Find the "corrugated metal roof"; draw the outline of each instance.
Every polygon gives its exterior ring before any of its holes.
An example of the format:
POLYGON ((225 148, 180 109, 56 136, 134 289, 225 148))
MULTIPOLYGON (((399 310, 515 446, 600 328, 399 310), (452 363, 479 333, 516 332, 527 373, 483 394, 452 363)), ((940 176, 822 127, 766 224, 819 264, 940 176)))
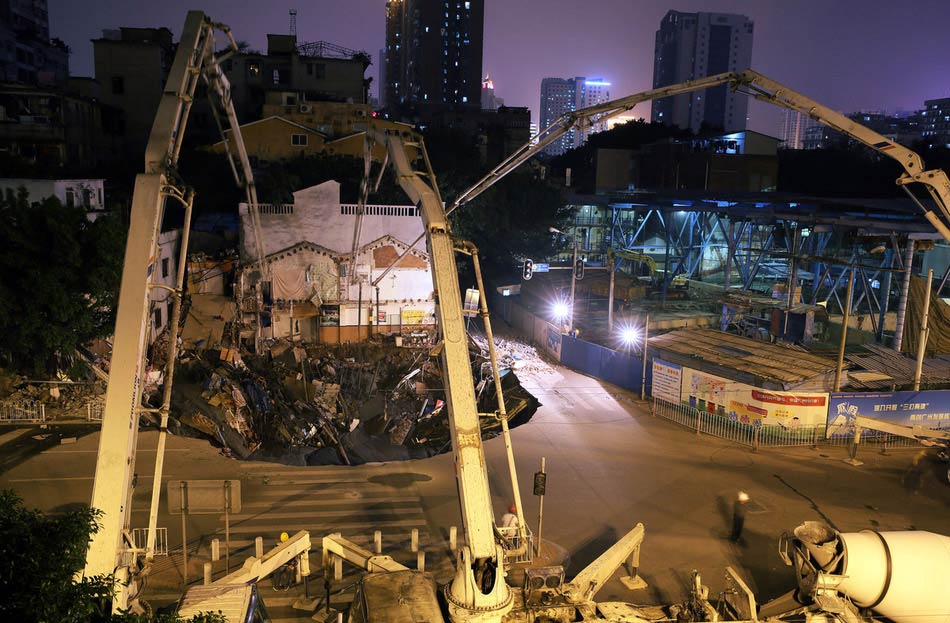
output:
POLYGON ((835 361, 797 348, 793 349, 711 329, 686 328, 649 339, 649 348, 675 363, 767 389, 828 389, 836 367, 835 361))

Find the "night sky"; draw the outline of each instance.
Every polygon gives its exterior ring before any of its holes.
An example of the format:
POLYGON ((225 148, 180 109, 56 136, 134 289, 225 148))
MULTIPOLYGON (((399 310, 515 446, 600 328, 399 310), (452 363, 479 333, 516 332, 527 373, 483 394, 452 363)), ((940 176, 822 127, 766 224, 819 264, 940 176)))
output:
MULTIPOLYGON (((483 70, 492 76, 496 92, 508 105, 529 106, 537 123, 540 81, 544 77, 602 77, 612 83, 611 98, 651 88, 654 33, 667 10, 728 12, 745 14, 755 21, 752 68, 844 113, 859 110, 908 111, 923 107, 923 100, 950 96, 950 0, 680 0, 674 3, 651 0, 486 0, 485 39, 483 70)), ((214 19, 230 25, 237 39, 248 41, 253 48, 266 50, 266 34, 289 32, 289 8, 297 8, 298 42, 325 40, 372 54, 374 65, 367 71, 374 79, 374 95, 378 80, 378 54, 385 40, 385 0, 326 0, 319 2, 273 0, 257 2, 162 0, 49 0, 51 36, 62 38, 72 49, 70 64, 72 75, 93 75, 92 39, 101 36, 101 29, 123 26, 168 27, 178 37, 188 8, 201 8, 214 19)), ((778 133, 778 115, 769 105, 750 105, 750 128, 774 135, 778 133)), ((637 116, 649 116, 648 106, 636 109, 637 116)))

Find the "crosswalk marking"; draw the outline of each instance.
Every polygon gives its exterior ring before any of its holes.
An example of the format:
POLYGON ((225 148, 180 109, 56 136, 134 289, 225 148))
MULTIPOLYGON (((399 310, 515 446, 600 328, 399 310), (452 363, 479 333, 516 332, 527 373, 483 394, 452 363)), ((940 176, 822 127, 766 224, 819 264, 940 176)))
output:
MULTIPOLYGON (((417 555, 409 550, 411 530, 418 529, 420 550, 426 551, 426 569, 443 582, 451 576, 454 562, 441 531, 430 531, 422 499, 412 487, 396 487, 386 484, 382 477, 392 474, 363 470, 352 472, 343 468, 291 468, 278 471, 242 470, 242 511, 230 515, 230 550, 232 570, 255 552, 255 537, 262 536, 265 552, 275 545, 281 532, 293 534, 300 530, 309 530, 312 542, 310 561, 312 573, 309 580, 309 595, 318 599, 324 595, 322 572, 320 568, 322 537, 336 532, 368 549, 373 550, 373 531, 381 530, 383 542, 383 553, 414 569, 417 555)), ((274 591, 269 578, 258 584, 267 613, 275 623, 309 623, 314 613, 293 609, 292 604, 304 591, 303 583, 286 592, 274 591)), ((219 539, 223 559, 225 546, 224 514, 220 514, 217 532, 206 535, 197 542, 198 552, 189 551, 189 558, 196 556, 208 558, 212 539, 219 539)), ((361 572, 345 565, 343 580, 332 584, 336 592, 358 581, 361 572)), ((331 607, 338 610, 346 609, 353 596, 352 588, 331 597, 331 607)), ((180 595, 168 593, 167 589, 160 594, 145 596, 155 604, 170 603, 177 600, 180 595)), ((220 562, 215 564, 215 570, 224 573, 220 562)), ((177 560, 180 566, 180 548, 177 560)))

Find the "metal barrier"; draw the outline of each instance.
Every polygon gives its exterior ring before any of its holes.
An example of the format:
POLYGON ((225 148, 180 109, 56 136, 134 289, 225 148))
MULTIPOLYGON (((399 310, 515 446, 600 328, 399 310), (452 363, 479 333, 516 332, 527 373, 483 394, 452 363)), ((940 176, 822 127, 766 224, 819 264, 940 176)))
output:
MULTIPOLYGON (((498 532, 513 548, 517 548, 520 544, 520 531, 518 526, 496 526, 498 532)), ((530 528, 525 528, 528 542, 528 546, 523 553, 509 561, 515 563, 530 563, 532 560, 534 546, 533 535, 530 528)))
MULTIPOLYGON (((156 530, 155 550, 154 554, 158 556, 168 555, 168 543, 167 528, 159 527, 156 530)), ((133 547, 137 550, 146 551, 148 528, 134 528, 132 532, 133 547)))
POLYGON ((16 423, 20 422, 39 423, 45 422, 45 405, 41 402, 29 400, 22 400, 20 401, 6 401, 0 402, 0 423, 16 423))
MULTIPOLYGON (((854 441, 852 437, 845 437, 826 439, 823 425, 795 427, 786 427, 770 425, 758 426, 746 424, 712 413, 704 412, 684 404, 676 404, 654 398, 653 405, 653 414, 695 431, 738 443, 756 449, 760 447, 783 447, 834 444, 848 445, 854 441)), ((920 447, 915 441, 896 438, 895 444, 908 441, 912 443, 909 447, 920 447)), ((862 444, 866 440, 862 436, 862 444)))
POLYGON ((87 421, 102 421, 104 412, 104 404, 103 400, 97 400, 88 401, 86 405, 87 415, 87 421))

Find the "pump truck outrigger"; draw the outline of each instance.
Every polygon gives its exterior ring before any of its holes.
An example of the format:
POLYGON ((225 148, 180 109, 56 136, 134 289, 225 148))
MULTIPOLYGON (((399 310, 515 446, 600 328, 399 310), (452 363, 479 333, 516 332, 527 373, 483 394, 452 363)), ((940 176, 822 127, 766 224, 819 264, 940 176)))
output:
MULTIPOLYGON (((446 397, 466 543, 458 548, 456 575, 440 594, 451 621, 473 623, 605 620, 644 623, 655 618, 648 610, 625 603, 593 603, 595 594, 625 560, 637 559, 645 531, 640 523, 567 584, 563 582, 563 570, 553 568, 530 570, 523 589, 506 585, 506 552, 496 537, 454 256, 456 246, 447 216, 569 130, 620 114, 640 102, 723 84, 748 90, 753 97, 802 112, 900 161, 905 171, 897 184, 923 183, 939 208, 939 216, 917 203, 938 232, 950 241, 950 185, 943 170, 925 170, 918 154, 754 72, 724 74, 649 91, 564 115, 516 152, 444 209, 421 138, 409 130, 382 130, 369 120, 367 137, 387 146, 388 160, 394 164, 400 185, 421 209, 437 298, 446 397), (413 166, 421 157, 425 171, 413 166)), ((175 361, 185 262, 180 260, 171 318, 162 407, 142 407, 141 394, 149 320, 149 290, 160 286, 151 282, 155 249, 166 200, 170 198, 186 207, 182 252, 186 254, 193 193, 180 183, 176 164, 198 81, 205 80, 220 128, 225 117, 238 153, 228 152, 234 177, 245 189, 258 244, 262 239, 251 170, 220 62, 238 50, 229 30, 196 10, 189 13, 149 139, 144 172, 136 180, 118 308, 112 362, 91 504, 102 511, 102 526, 89 545, 85 574, 117 576, 115 608, 134 607, 142 553, 148 561, 155 553, 155 527, 161 484, 163 455, 175 361), (136 548, 128 526, 139 419, 142 415, 157 416, 160 430, 146 548, 136 548), (224 32, 229 46, 221 55, 214 51, 214 32, 224 32)), ((843 544, 867 538, 813 531, 801 538, 788 540, 795 554, 800 589, 781 604, 766 606, 772 618, 794 613, 852 622, 863 619, 858 609, 899 602, 911 616, 939 613, 946 622, 950 609, 950 573, 931 573, 928 582, 909 587, 906 551, 916 551, 924 539, 944 571, 950 550, 947 537, 924 532, 879 534, 882 546, 849 549, 843 544), (902 547, 887 547, 889 538, 902 547)), ((364 582, 355 607, 365 621, 395 621, 411 603, 399 585, 409 571, 387 556, 375 556, 332 534, 324 539, 324 558, 341 557, 373 571, 389 574, 390 582, 364 582)), ((751 593, 731 569, 726 573, 732 590, 722 598, 732 619, 758 620, 751 593)), ((302 533, 292 548, 284 548, 259 561, 250 560, 240 582, 251 585, 288 556, 305 555, 310 539, 302 533)), ((690 602, 680 611, 683 620, 714 620, 719 617, 697 575, 694 579, 690 602)), ((441 620, 440 603, 413 611, 441 620)), ((883 613, 897 621, 909 620, 890 609, 883 613)))

